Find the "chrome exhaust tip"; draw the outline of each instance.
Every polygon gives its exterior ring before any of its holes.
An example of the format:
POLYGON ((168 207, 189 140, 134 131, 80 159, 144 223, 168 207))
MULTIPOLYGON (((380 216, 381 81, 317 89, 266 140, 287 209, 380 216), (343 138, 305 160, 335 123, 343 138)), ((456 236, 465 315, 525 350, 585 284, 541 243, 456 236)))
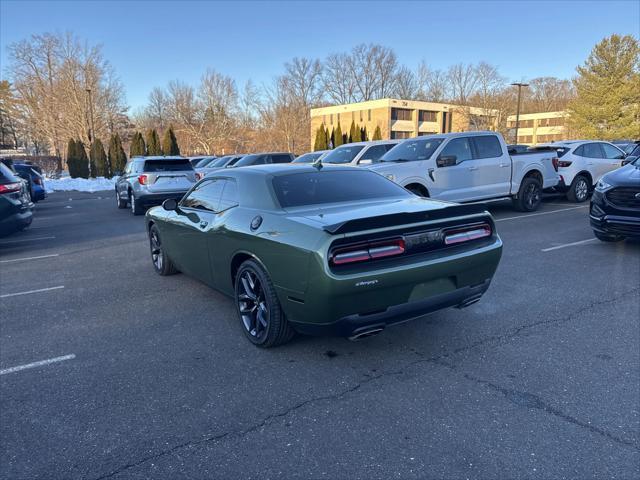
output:
POLYGON ((357 333, 347 338, 351 341, 355 341, 360 340, 364 338, 374 336, 382 332, 384 328, 378 327, 373 327, 375 328, 368 329, 357 333))

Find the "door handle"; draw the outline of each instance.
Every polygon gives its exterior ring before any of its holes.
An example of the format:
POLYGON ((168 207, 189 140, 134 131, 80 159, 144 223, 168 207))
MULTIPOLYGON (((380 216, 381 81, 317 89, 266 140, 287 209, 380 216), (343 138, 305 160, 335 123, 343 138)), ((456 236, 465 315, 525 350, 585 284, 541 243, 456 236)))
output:
POLYGON ((472 166, 468 167, 469 172, 470 171, 473 171, 478 170, 478 167, 476 166, 472 166))
POLYGON ((499 167, 504 168, 504 167, 508 167, 510 164, 505 163, 501 163, 500 162, 499 167))

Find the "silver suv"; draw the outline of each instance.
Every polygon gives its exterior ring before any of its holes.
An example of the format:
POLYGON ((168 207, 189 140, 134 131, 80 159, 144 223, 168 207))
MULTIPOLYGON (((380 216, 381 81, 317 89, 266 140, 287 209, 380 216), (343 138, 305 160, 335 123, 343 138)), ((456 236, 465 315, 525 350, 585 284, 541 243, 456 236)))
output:
POLYGON ((133 215, 142 215, 149 206, 161 204, 165 200, 169 198, 181 199, 196 181, 196 173, 188 158, 176 156, 150 156, 146 157, 135 157, 129 160, 125 167, 123 174, 118 179, 116 183, 116 198, 118 208, 125 209, 129 203, 133 215))

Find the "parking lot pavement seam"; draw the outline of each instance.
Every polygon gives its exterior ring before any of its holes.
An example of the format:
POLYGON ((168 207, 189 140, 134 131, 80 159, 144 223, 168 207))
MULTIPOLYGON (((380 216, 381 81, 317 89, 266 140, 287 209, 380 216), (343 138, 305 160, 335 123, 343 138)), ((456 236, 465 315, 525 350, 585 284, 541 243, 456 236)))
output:
MULTIPOLYGON (((209 436, 201 440, 185 442, 153 455, 149 455, 135 462, 124 465, 104 475, 95 478, 94 480, 102 480, 113 477, 123 472, 141 465, 145 463, 171 454, 176 451, 218 442, 224 439, 232 437, 241 437, 267 426, 275 419, 284 417, 297 410, 314 403, 329 400, 337 400, 357 391, 367 384, 386 377, 403 375, 407 369, 422 364, 429 363, 455 370, 457 367, 453 364, 445 361, 451 356, 474 348, 496 342, 501 345, 507 340, 522 336, 521 332, 541 325, 563 323, 569 321, 579 314, 596 306, 612 303, 630 294, 640 292, 640 289, 633 289, 624 292, 612 298, 595 302, 575 311, 569 316, 558 319, 551 319, 520 326, 509 334, 489 337, 480 342, 474 343, 448 353, 432 357, 427 357, 416 349, 410 350, 421 358, 408 363, 399 369, 382 372, 376 375, 365 378, 351 387, 334 394, 314 397, 303 401, 281 412, 269 415, 259 422, 245 429, 234 430, 215 435, 209 436)), ((548 407, 559 414, 556 416, 576 425, 589 427, 593 432, 598 433, 622 445, 630 446, 639 451, 638 446, 623 439, 619 439, 608 432, 597 427, 593 427, 550 406, 548 407)), ((498 391, 508 391, 508 389, 491 384, 498 391)), ((478 382, 490 383, 478 378, 478 382)), ((541 403, 546 405, 540 398, 541 403)), ((470 376, 469 380, 474 380, 470 376)))

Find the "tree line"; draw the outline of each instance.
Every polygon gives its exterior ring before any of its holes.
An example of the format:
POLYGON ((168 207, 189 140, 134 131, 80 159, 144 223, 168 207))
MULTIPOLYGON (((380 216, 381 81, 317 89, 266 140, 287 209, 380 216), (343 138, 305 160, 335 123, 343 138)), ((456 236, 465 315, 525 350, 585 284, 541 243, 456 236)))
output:
MULTIPOLYGON (((50 153, 64 158, 71 138, 83 145, 89 158, 94 139, 105 141, 117 133, 123 144, 136 154, 165 151, 157 138, 149 138, 148 131, 165 132, 171 129, 184 154, 215 154, 272 150, 283 150, 301 153, 317 146, 310 144, 310 108, 390 97, 474 106, 496 115, 497 131, 508 133, 507 116, 516 112, 517 91, 495 66, 483 61, 474 64, 456 63, 444 69, 433 68, 424 60, 413 68, 400 63, 394 50, 378 44, 360 44, 347 51, 330 53, 323 59, 295 57, 284 64, 282 73, 263 85, 257 86, 250 80, 239 88, 234 78, 210 68, 206 70, 197 85, 175 80, 151 90, 146 104, 129 115, 123 87, 99 46, 92 46, 73 35, 45 33, 8 45, 7 81, 0 83, 0 141, 6 145, 26 145, 35 153, 50 153), (141 143, 139 131, 148 132, 141 143)), ((636 37, 612 35, 595 46, 588 59, 577 68, 575 78, 538 77, 528 80, 529 87, 523 89, 521 113, 565 110, 569 112, 572 131, 579 137, 610 139, 638 135, 639 47, 636 37)), ((344 132, 323 132, 328 147, 359 137, 357 131, 344 132)), ((360 138, 373 139, 371 131, 364 137, 360 126, 360 138)))

